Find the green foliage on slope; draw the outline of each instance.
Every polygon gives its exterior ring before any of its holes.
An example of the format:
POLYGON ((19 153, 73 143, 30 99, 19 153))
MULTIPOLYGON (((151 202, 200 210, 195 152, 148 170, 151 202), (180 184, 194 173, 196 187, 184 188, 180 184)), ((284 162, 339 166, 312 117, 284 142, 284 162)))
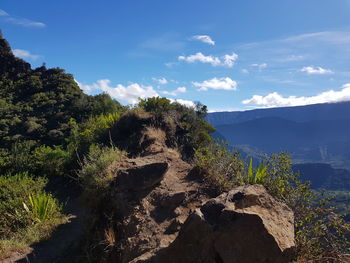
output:
POLYGON ((0 132, 0 146, 9 148, 11 144, 19 140, 31 140, 51 146, 65 144, 65 140, 70 134, 72 128, 71 119, 79 123, 92 115, 107 114, 113 112, 120 111, 123 107, 117 102, 111 99, 109 95, 103 94, 92 96, 88 96, 81 91, 71 74, 65 73, 63 69, 57 68, 48 69, 44 66, 35 69, 31 69, 29 64, 14 56, 6 40, 0 38, 0 132))
POLYGON ((18 251, 33 243, 48 237, 57 226, 66 220, 60 205, 55 197, 45 191, 46 184, 52 177, 74 174, 74 169, 78 166, 77 145, 91 144, 99 140, 100 132, 114 121, 125 108, 106 94, 101 94, 94 96, 88 96, 82 92, 71 74, 65 73, 63 69, 57 68, 48 69, 44 66, 34 69, 28 63, 14 56, 8 42, 0 36, 0 260, 13 250, 18 251), (77 133, 79 139, 77 143, 77 133))
POLYGON ((58 225, 66 221, 66 219, 61 210, 61 206, 56 199, 44 191, 47 180, 41 177, 35 177, 30 176, 26 173, 11 175, 0 175, 0 260, 8 254, 12 250, 20 250, 31 244, 49 236, 58 225))

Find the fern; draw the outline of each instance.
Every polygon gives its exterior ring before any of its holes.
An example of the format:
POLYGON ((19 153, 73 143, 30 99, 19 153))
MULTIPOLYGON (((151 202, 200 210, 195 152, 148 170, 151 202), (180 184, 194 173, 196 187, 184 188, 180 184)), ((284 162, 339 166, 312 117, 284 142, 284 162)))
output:
POLYGON ((262 184, 264 181, 266 177, 267 173, 268 165, 263 165, 263 163, 260 163, 260 164, 254 175, 253 170, 253 161, 251 157, 248 168, 247 175, 248 184, 262 184))

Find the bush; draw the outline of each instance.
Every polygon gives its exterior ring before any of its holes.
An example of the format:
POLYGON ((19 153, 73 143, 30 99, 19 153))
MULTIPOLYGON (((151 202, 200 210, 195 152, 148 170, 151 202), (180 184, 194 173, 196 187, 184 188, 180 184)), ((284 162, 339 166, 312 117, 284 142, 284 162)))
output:
POLYGON ((99 143, 109 144, 110 133, 110 128, 117 123, 121 116, 119 112, 116 112, 103 115, 90 117, 87 121, 82 123, 78 125, 72 120, 72 124, 74 127, 72 130, 72 135, 68 139, 69 143, 68 147, 71 152, 75 152, 80 156, 87 154, 91 145, 99 143))
POLYGON ((294 173, 292 169, 291 157, 287 153, 274 154, 266 158, 263 163, 254 171, 251 160, 248 166, 240 157, 239 153, 231 153, 227 148, 225 144, 215 143, 199 150, 196 153, 197 165, 203 172, 204 177, 207 183, 213 185, 220 191, 228 190, 233 187, 246 184, 257 183, 262 184, 274 198, 285 203, 294 211, 295 221, 296 251, 296 261, 301 262, 325 258, 329 256, 338 257, 342 253, 350 252, 350 244, 349 240, 350 232, 350 224, 345 222, 343 217, 335 213, 335 209, 328 206, 326 200, 315 202, 315 194, 309 187, 309 183, 303 183, 298 179, 299 175, 294 173))
POLYGON ((51 147, 43 145, 34 149, 32 156, 32 161, 34 165, 35 169, 34 173, 39 174, 39 173, 46 176, 63 176, 66 172, 66 167, 69 162, 71 158, 70 153, 62 149, 62 147, 57 146, 51 147))
POLYGON ((58 225, 67 222, 61 211, 61 206, 56 199, 49 194, 45 193, 44 188, 48 180, 41 177, 34 178, 25 173, 13 175, 0 176, 0 261, 12 251, 20 251, 25 248, 34 243, 49 237, 58 225))
POLYGON ((0 236, 7 237, 32 223, 32 221, 30 217, 23 207, 23 202, 26 202, 31 194, 41 193, 47 182, 46 180, 40 177, 35 179, 26 173, 4 176, 0 176, 0 236))
MULTIPOLYGON (((214 132, 216 129, 204 120, 207 114, 207 107, 199 102, 195 102, 194 107, 188 107, 176 102, 172 102, 166 98, 154 97, 155 98, 141 99, 138 107, 149 113, 155 114, 156 118, 162 118, 165 120, 170 117, 178 126, 177 136, 178 138, 178 144, 184 148, 184 152, 194 152, 194 150, 206 146, 211 143, 211 138, 210 133, 214 132)), ((188 159, 192 158, 191 154, 187 154, 190 155, 188 159)))
POLYGON ((227 149, 226 144, 223 145, 217 142, 206 147, 198 149, 196 152, 196 160, 197 166, 201 168, 202 171, 204 171, 205 180, 212 186, 213 186, 220 192, 226 191, 236 186, 245 185, 244 172, 244 163, 240 156, 238 152, 233 153, 227 149))
POLYGON ((115 162, 119 162, 125 153, 114 147, 104 147, 92 145, 89 153, 83 160, 81 164, 81 168, 78 172, 78 177, 82 183, 86 193, 89 198, 98 198, 98 197, 102 190, 106 188, 108 184, 113 177, 112 170, 110 170, 110 166, 115 162))

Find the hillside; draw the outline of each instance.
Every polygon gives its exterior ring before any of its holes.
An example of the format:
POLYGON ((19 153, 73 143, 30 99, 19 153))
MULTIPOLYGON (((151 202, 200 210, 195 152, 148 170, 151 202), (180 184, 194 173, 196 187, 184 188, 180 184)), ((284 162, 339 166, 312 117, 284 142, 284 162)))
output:
POLYGON ((94 96, 88 96, 81 91, 71 74, 65 73, 63 69, 57 68, 46 69, 45 65, 32 70, 30 64, 14 56, 8 42, 0 36, 0 142, 1 148, 9 148, 11 144, 17 141, 30 140, 39 142, 49 145, 59 145, 64 143, 66 137, 69 136, 74 122, 80 122, 92 115, 96 115, 120 110, 122 106, 105 94, 94 96))

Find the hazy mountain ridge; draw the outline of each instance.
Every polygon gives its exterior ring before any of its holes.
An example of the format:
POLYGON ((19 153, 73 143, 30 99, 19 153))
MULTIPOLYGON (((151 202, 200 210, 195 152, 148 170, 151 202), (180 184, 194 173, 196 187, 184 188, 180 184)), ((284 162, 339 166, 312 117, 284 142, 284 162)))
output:
POLYGON ((320 120, 349 119, 350 106, 350 102, 341 102, 339 103, 334 103, 316 104, 303 106, 287 107, 275 108, 259 109, 243 111, 227 112, 213 112, 208 114, 207 119, 211 124, 215 126, 229 124, 239 123, 260 118, 271 117, 278 117, 289 120, 299 122, 304 122, 314 120, 320 120))
POLYGON ((295 162, 300 163, 312 162, 327 163, 337 168, 350 168, 350 155, 349 151, 350 143, 350 118, 348 114, 350 111, 350 102, 342 102, 344 103, 325 104, 321 104, 298 107, 294 107, 270 109, 264 109, 242 112, 210 113, 208 119, 217 129, 218 138, 222 139, 225 138, 230 145, 239 148, 249 149, 250 152, 264 152, 271 153, 281 151, 287 151, 292 154, 295 162), (228 124, 220 124, 218 123, 232 122, 228 124))

